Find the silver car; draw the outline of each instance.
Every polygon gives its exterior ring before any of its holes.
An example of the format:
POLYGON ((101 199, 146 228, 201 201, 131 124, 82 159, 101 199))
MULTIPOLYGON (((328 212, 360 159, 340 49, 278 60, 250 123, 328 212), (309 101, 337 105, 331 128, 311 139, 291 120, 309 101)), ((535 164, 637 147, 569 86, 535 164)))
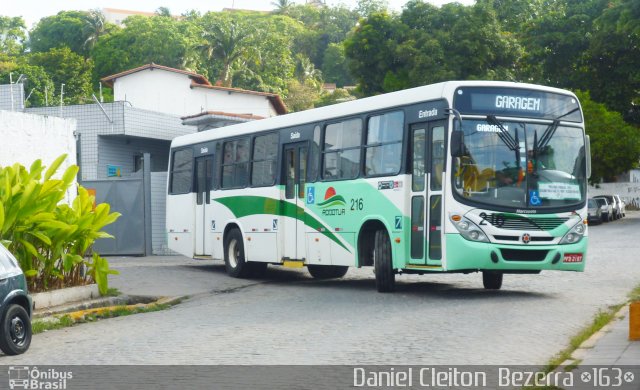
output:
POLYGON ((601 209, 601 220, 604 222, 612 221, 613 219, 613 205, 610 203, 608 201, 605 197, 594 197, 593 200, 595 200, 600 207, 601 209))
POLYGON ((622 200, 618 194, 613 195, 613 196, 616 200, 618 204, 619 212, 619 217, 621 218, 626 216, 626 205, 624 201, 622 200))
POLYGON ((591 197, 588 201, 588 224, 591 225, 599 224, 603 222, 602 215, 602 209, 596 200, 591 197))

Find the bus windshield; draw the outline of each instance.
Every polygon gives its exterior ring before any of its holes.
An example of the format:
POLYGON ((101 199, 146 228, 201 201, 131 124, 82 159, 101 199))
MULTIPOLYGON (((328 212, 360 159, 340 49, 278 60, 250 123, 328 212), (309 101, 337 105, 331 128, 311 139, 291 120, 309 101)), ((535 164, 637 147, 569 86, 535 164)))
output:
POLYGON ((499 121, 493 116, 487 116, 486 119, 464 119, 462 125, 464 136, 464 154, 455 160, 454 189, 465 201, 490 206, 497 206, 502 209, 530 209, 559 208, 576 205, 584 202, 586 194, 585 144, 582 129, 578 127, 560 125, 558 121, 547 123, 530 123, 519 121, 499 121))

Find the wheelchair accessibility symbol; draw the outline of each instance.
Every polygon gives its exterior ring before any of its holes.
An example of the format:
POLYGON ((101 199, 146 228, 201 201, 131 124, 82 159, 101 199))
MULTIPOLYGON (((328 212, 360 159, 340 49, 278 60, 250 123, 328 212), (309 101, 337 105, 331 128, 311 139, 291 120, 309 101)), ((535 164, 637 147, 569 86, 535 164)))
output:
POLYGON ((308 204, 314 204, 315 202, 315 188, 313 187, 307 187, 307 191, 306 202, 308 204))
POLYGON ((529 202, 531 206, 537 206, 541 205, 542 202, 539 196, 539 195, 538 191, 534 190, 530 190, 532 191, 529 191, 529 202))

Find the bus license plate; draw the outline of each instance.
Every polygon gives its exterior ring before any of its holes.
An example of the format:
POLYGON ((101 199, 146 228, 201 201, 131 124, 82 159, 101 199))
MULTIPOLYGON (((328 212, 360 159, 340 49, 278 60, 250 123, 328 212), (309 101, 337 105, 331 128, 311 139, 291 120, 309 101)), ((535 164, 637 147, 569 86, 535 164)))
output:
POLYGON ((565 253, 563 262, 566 263, 581 263, 583 258, 583 255, 581 254, 566 254, 565 253))

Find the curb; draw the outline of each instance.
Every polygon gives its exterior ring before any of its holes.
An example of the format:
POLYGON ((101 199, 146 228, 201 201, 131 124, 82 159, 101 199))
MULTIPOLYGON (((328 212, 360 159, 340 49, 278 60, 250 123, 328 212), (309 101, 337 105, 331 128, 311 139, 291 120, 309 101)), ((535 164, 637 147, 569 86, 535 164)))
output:
POLYGON ((97 284, 91 284, 89 285, 72 287, 32 294, 31 295, 33 302, 33 310, 42 310, 44 309, 67 304, 71 302, 78 302, 101 297, 99 291, 97 284))
MULTIPOLYGON (((128 297, 129 300, 119 303, 111 301, 109 306, 97 307, 71 311, 65 310, 49 313, 48 317, 64 316, 68 316, 75 322, 81 321, 88 315, 98 315, 104 313, 106 313, 120 309, 141 309, 159 305, 165 305, 172 306, 178 304, 189 296, 177 296, 175 297, 162 297, 147 303, 124 304, 132 299, 136 299, 145 298, 145 297, 128 297)), ((47 320, 47 316, 40 317, 40 319, 45 321, 47 320)), ((150 298, 146 296, 147 301, 150 298)))

